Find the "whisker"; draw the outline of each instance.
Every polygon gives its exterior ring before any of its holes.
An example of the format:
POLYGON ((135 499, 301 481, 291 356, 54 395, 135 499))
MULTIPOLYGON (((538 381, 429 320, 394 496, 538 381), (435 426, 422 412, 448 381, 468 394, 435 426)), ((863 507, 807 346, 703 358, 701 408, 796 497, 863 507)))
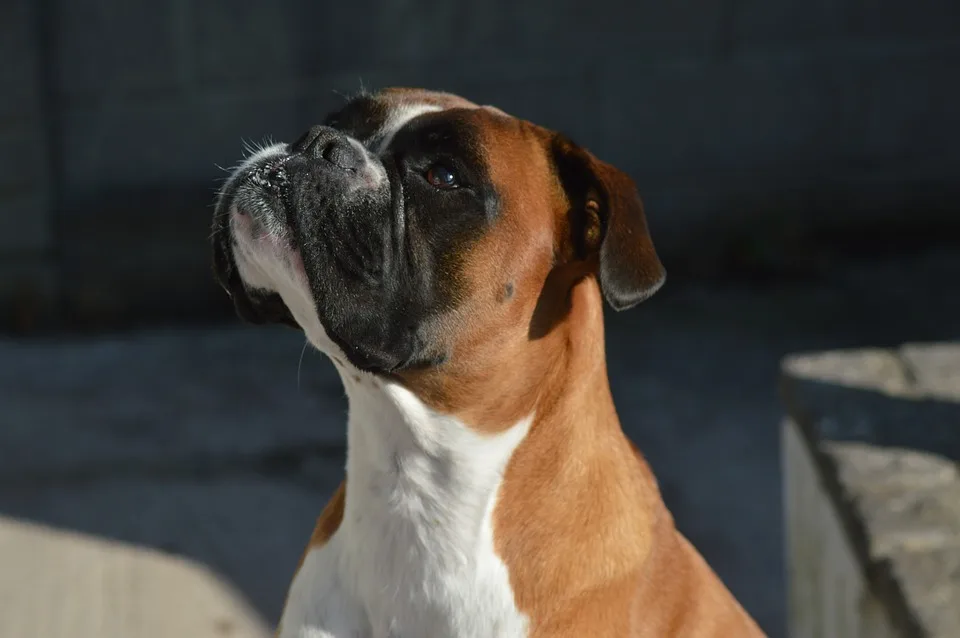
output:
POLYGON ((256 154, 258 151, 253 142, 244 138, 241 139, 244 155, 244 159, 248 159, 250 157, 256 154))
POLYGON ((309 344, 309 340, 305 339, 303 348, 302 348, 299 359, 297 371, 297 390, 301 392, 301 371, 305 353, 309 344))

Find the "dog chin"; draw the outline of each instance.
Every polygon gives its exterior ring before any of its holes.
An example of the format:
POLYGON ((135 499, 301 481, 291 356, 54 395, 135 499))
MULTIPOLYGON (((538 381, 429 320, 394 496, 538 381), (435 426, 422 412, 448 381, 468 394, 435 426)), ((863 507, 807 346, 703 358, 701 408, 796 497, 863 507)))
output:
POLYGON ((252 308, 256 312, 257 298, 273 298, 274 308, 259 307, 260 311, 267 310, 268 317, 258 316, 255 323, 283 323, 291 326, 290 317, 299 326, 312 346, 330 358, 341 373, 349 372, 353 376, 362 371, 350 363, 342 349, 330 338, 319 317, 300 251, 293 243, 291 231, 268 202, 258 196, 256 187, 244 182, 262 165, 286 154, 286 144, 278 144, 262 149, 249 157, 232 174, 223 189, 232 197, 228 209, 228 232, 232 238, 230 252, 252 308), (286 313, 278 312, 276 307, 281 302, 286 308, 286 313), (289 313, 285 320, 277 321, 276 315, 289 313))
POLYGON ((238 212, 235 207, 231 211, 231 232, 234 237, 234 259, 241 278, 247 288, 266 294, 277 294, 310 343, 319 351, 331 358, 340 367, 346 358, 339 348, 328 336, 318 316, 302 260, 299 251, 290 245, 285 236, 272 232, 256 233, 255 223, 248 215, 238 212))

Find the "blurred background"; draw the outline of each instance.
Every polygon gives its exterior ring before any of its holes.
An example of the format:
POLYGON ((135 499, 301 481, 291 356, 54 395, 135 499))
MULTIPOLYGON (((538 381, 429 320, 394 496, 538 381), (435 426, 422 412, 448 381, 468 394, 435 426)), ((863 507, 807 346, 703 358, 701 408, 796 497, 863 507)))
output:
POLYGON ((315 518, 341 477, 345 402, 333 370, 293 330, 242 328, 211 276, 208 240, 214 190, 250 143, 292 139, 357 90, 403 85, 452 91, 561 131, 633 176, 646 203, 651 230, 671 278, 661 294, 633 311, 608 317, 611 379, 625 429, 653 464, 678 523, 771 636, 785 635, 785 601, 776 377, 779 358, 792 350, 954 339, 960 334, 960 6, 955 0, 723 0, 437 3, 423 2, 224 1, 4 0, 0 10, 0 520, 24 521, 187 558, 228 582, 253 617, 275 622, 291 575, 315 518))

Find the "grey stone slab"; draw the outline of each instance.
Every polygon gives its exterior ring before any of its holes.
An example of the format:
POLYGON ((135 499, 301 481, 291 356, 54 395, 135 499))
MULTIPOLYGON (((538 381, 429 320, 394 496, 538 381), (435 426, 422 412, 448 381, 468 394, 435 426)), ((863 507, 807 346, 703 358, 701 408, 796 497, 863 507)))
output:
POLYGON ((243 458, 318 451, 334 458, 341 456, 345 430, 345 404, 340 383, 332 366, 317 354, 303 351, 303 337, 293 330, 236 330, 215 331, 166 331, 86 341, 36 343, 0 342, 0 425, 0 476, 4 482, 21 480, 23 476, 104 474, 113 471, 130 472, 146 467, 165 472, 178 467, 204 467, 243 458))
POLYGON ((912 394, 914 389, 908 372, 895 352, 878 348, 872 348, 841 351, 836 351, 788 356, 783 365, 786 374, 793 378, 834 384, 845 387, 876 391, 892 395, 905 395, 912 394))
POLYGON ((960 629, 960 523, 960 476, 955 463, 939 456, 901 449, 879 448, 871 445, 824 443, 825 451, 834 461, 841 491, 840 497, 867 545, 866 550, 867 567, 874 589, 884 593, 889 614, 907 616, 900 622, 916 626, 922 636, 953 637, 960 629))
POLYGON ((886 557, 895 551, 920 552, 947 547, 960 547, 960 475, 955 464, 939 456, 900 448, 880 448, 866 444, 848 443, 824 443, 825 450, 836 462, 838 479, 854 503, 868 530, 871 556, 886 557))
POLYGON ((812 436, 839 441, 861 441, 887 447, 904 447, 932 452, 960 460, 960 402, 924 399, 896 350, 865 350, 791 356, 784 361, 781 389, 788 411, 805 427, 811 428, 812 436))
POLYGON ((906 597, 919 616, 924 635, 934 638, 952 638, 960 633, 960 547, 950 546, 922 552, 903 550, 894 551, 890 557, 893 573, 904 588, 906 597))
POLYGON ((5 567, 0 581, 0 635, 12 637, 74 638, 172 638, 176 636, 203 638, 265 638, 271 634, 266 625, 234 589, 202 566, 153 551, 0 517, 0 562, 5 567))
POLYGON ((960 343, 952 344, 909 344, 902 347, 900 353, 913 377, 919 393, 929 397, 950 400, 960 400, 960 343))
POLYGON ((960 629, 956 601, 960 599, 960 569, 956 568, 960 549, 960 477, 956 462, 960 457, 960 402, 946 392, 935 392, 940 378, 947 379, 956 359, 956 344, 915 344, 898 349, 867 349, 793 356, 784 360, 781 390, 790 415, 801 428, 818 463, 821 479, 840 517, 872 591, 903 635, 954 636, 960 629))
MULTIPOLYGON (((83 483, 51 485, 9 485, 0 487, 0 521, 22 521, 76 533, 113 544, 122 543, 125 551, 136 548, 184 560, 200 567, 239 595, 237 600, 257 611, 254 617, 271 627, 278 619, 288 587, 319 513, 343 476, 342 469, 329 464, 321 471, 314 471, 310 482, 296 482, 239 474, 205 480, 120 478, 83 483)), ((30 538, 22 538, 6 545, 0 539, 0 555, 18 556, 18 565, 29 573, 31 564, 51 578, 55 576, 43 555, 22 555, 30 538)), ((79 599, 97 593, 80 590, 85 580, 71 576, 59 585, 62 597, 79 599)), ((5 608, 19 599, 0 597, 0 628, 5 618, 31 611, 5 608)), ((184 574, 179 584, 168 582, 168 587, 196 587, 203 574, 184 574)), ((102 592, 100 606, 122 603, 124 592, 102 592)), ((146 566, 138 580, 148 587, 160 568, 146 566)), ((178 590, 159 591, 160 595, 174 602, 179 594, 178 590)), ((49 608, 33 608, 33 614, 50 615, 49 608)), ((36 575, 27 581, 42 586, 42 575, 36 575)), ((0 579, 0 591, 13 583, 0 579)), ((144 603, 163 605, 163 600, 144 603)), ((127 608, 134 615, 137 609, 127 608)))

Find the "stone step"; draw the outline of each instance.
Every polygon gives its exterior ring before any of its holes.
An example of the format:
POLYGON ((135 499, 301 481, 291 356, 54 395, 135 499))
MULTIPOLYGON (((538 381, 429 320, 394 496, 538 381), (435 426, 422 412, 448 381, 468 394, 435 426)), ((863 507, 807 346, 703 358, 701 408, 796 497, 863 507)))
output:
POLYGON ((790 638, 954 638, 960 634, 960 471, 960 343, 909 344, 899 348, 834 351, 793 356, 784 361, 781 386, 789 417, 783 426, 783 443, 789 603, 788 622, 790 638))
POLYGON ((202 565, 153 550, 61 531, 9 519, 0 519, 0 563, 3 567, 0 589, 3 611, 0 615, 0 635, 11 638, 168 638, 174 636, 201 638, 266 638, 271 634, 268 626, 232 586, 202 565))

